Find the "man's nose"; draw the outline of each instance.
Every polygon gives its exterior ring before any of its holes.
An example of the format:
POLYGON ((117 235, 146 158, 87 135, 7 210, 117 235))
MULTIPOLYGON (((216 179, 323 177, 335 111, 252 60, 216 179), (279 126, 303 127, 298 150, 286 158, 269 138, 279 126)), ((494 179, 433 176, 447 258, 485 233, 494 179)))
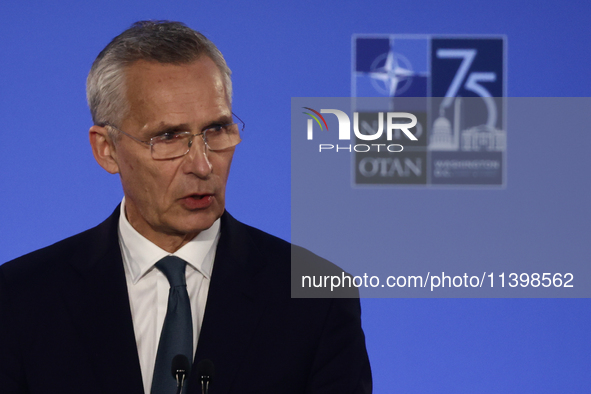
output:
POLYGON ((189 151, 184 158, 183 168, 186 173, 192 173, 201 178, 207 178, 213 169, 212 165, 208 157, 208 150, 201 136, 195 136, 189 149, 189 151))

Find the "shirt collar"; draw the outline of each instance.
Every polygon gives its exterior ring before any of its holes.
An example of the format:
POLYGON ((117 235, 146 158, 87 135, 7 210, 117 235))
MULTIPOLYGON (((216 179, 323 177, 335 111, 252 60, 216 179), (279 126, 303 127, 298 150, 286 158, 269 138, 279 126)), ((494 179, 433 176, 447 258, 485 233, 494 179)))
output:
POLYGON ((125 198, 123 198, 120 208, 119 227, 119 239, 124 262, 128 271, 131 275, 132 282, 135 284, 149 271, 153 268, 154 264, 164 257, 169 255, 173 255, 183 259, 194 269, 200 272, 205 278, 210 279, 211 274, 213 267, 213 258, 205 258, 209 253, 216 253, 214 249, 219 238, 220 228, 220 219, 217 219, 209 229, 202 231, 190 241, 174 253, 170 254, 147 239, 134 229, 127 219, 125 212, 125 198))

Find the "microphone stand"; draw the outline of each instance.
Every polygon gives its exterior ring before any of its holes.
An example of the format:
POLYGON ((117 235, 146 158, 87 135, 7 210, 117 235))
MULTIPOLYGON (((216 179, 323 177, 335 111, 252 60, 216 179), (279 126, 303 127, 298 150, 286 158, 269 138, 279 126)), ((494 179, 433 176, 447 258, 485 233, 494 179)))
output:
POLYGON ((209 385, 210 381, 210 377, 208 376, 201 376, 201 380, 202 394, 208 394, 209 385))
POLYGON ((187 378, 191 368, 191 366, 186 356, 181 354, 174 356, 172 363, 172 369, 171 367, 172 376, 176 379, 177 387, 176 394, 182 394, 182 390, 184 386, 185 380, 187 378))
POLYGON ((176 376, 177 384, 177 389, 176 394, 182 394, 182 390, 183 388, 186 375, 186 371, 184 370, 177 370, 176 376))

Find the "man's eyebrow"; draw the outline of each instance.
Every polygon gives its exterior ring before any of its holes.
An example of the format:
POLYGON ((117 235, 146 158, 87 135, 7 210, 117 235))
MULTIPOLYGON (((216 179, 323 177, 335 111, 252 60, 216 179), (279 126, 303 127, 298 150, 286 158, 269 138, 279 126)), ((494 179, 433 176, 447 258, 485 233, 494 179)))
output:
POLYGON ((209 122, 202 128, 202 131, 213 126, 214 125, 220 125, 228 124, 233 122, 233 119, 231 115, 222 115, 217 118, 216 119, 209 122))
POLYGON ((218 117, 214 120, 208 123, 211 123, 209 124, 222 123, 231 123, 233 120, 231 115, 222 115, 218 117))
MULTIPOLYGON (((190 125, 186 123, 180 124, 170 124, 162 123, 147 133, 147 138, 150 138, 167 133, 182 132, 192 132, 192 129, 190 125)), ((233 119, 231 115, 222 115, 204 124, 200 131, 206 130, 206 129, 218 124, 225 124, 232 123, 233 119)))

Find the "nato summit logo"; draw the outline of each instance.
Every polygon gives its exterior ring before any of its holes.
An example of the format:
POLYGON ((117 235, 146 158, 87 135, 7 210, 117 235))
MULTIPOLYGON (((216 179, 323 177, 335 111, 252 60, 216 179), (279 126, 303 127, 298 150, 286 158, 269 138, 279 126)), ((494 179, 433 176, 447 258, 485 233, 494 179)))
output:
POLYGON ((353 39, 352 97, 380 97, 379 106, 365 104, 366 100, 358 99, 355 110, 359 112, 360 126, 367 135, 376 132, 375 113, 382 111, 412 112, 418 119, 415 135, 418 140, 404 146, 404 151, 396 153, 355 152, 355 183, 359 185, 479 185, 504 186, 506 181, 506 114, 504 102, 506 87, 506 37, 476 36, 458 37, 402 35, 355 35, 353 39))

